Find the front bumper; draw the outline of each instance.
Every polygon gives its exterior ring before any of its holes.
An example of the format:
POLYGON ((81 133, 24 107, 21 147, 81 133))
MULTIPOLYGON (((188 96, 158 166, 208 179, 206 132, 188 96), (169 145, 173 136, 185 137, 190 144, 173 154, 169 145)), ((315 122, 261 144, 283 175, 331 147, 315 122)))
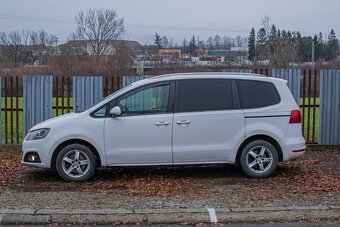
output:
POLYGON ((22 159, 21 163, 25 165, 41 168, 51 168, 51 160, 53 152, 53 148, 55 144, 54 140, 47 138, 45 138, 40 140, 24 141, 22 145, 22 159), (40 161, 39 163, 34 162, 30 162, 26 159, 25 161, 24 159, 27 153, 31 153, 29 152, 35 152, 39 155, 40 161))

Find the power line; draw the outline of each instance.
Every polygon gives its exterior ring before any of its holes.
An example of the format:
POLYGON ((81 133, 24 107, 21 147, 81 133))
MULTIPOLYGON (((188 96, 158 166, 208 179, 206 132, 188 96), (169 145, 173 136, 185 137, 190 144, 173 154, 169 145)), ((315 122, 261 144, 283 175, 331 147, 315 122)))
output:
POLYGON ((6 15, 0 15, 0 19, 16 20, 23 21, 40 22, 57 23, 61 23, 74 24, 74 22, 70 20, 56 19, 47 18, 31 17, 20 16, 6 15))
MULTIPOLYGON (((248 33, 250 32, 245 30, 231 29, 220 28, 202 27, 188 27, 176 26, 154 25, 132 24, 126 24, 125 26, 129 28, 142 29, 152 29, 167 30, 188 31, 192 31, 213 32, 220 32, 239 33, 248 33)), ((36 22, 52 23, 71 24, 75 24, 75 22, 71 20, 63 19, 42 18, 38 17, 15 16, 13 16, 15 15, 0 15, 0 19, 11 20, 23 21, 36 22)))

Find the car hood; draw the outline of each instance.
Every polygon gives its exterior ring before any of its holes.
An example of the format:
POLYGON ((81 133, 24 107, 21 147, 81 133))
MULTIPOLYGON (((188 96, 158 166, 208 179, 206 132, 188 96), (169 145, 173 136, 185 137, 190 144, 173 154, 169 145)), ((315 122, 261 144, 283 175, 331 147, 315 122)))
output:
POLYGON ((42 128, 50 128, 54 126, 54 125, 58 125, 59 123, 72 120, 84 112, 80 113, 77 113, 74 112, 66 114, 56 117, 52 118, 48 120, 42 122, 34 126, 29 130, 31 131, 36 130, 42 128))

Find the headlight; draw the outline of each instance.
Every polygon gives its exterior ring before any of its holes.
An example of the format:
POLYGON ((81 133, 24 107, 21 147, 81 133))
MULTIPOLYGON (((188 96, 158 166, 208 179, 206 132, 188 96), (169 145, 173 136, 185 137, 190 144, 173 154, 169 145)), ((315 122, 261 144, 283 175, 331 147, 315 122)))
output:
POLYGON ((26 139, 28 141, 33 140, 37 140, 42 139, 46 137, 50 130, 49 128, 42 128, 44 129, 40 129, 29 132, 29 133, 26 139))

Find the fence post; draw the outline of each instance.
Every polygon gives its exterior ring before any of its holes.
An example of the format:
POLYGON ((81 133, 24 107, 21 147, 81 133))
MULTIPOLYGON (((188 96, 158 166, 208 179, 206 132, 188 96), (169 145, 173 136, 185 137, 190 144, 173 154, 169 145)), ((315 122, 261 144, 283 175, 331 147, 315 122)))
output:
POLYGON ((26 136, 30 128, 39 123, 48 119, 52 118, 52 109, 53 87, 53 76, 49 75, 40 76, 34 75, 24 75, 23 80, 23 117, 24 125, 23 136, 26 136))
POLYGON ((320 75, 320 110, 319 121, 318 144, 340 144, 340 90, 340 70, 321 70, 320 75))
POLYGON ((272 69, 272 77, 287 80, 287 84, 297 104, 300 106, 300 92, 301 74, 301 70, 299 69, 272 69))
POLYGON ((78 111, 82 111, 87 109, 102 100, 103 96, 103 77, 99 76, 74 76, 73 79, 73 109, 75 112, 78 111))

